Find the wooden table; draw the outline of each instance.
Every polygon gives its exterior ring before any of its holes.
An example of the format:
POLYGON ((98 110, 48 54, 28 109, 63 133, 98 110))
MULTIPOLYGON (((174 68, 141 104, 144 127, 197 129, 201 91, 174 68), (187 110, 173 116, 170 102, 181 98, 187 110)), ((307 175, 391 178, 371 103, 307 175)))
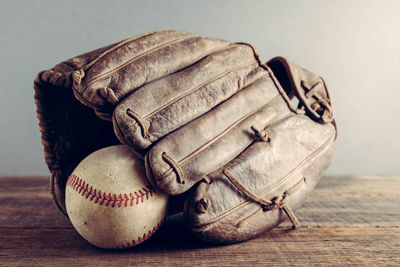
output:
POLYGON ((242 243, 224 246, 217 246, 201 242, 192 237, 178 216, 168 220, 154 237, 140 246, 122 251, 109 251, 96 248, 92 246, 79 236, 67 219, 55 208, 48 190, 48 177, 0 177, 0 266, 34 266, 38 265, 69 266, 93 265, 98 266, 147 266, 151 265, 166 266, 199 266, 252 266, 256 265, 273 266, 310 266, 379 265, 400 266, 400 175, 375 175, 343 176, 325 176, 301 209, 296 212, 302 226, 296 230, 288 230, 289 224, 284 224, 258 238, 242 243))

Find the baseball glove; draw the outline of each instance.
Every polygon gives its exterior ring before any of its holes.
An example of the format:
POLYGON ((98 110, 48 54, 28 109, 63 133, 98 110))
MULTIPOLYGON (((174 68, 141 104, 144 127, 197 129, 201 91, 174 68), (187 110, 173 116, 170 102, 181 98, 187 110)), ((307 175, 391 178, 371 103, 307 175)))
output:
POLYGON ((254 237, 280 223, 287 215, 295 226, 297 222, 292 210, 299 206, 333 158, 333 143, 336 133, 330 98, 324 80, 280 57, 263 64, 253 46, 242 43, 236 44, 177 31, 161 30, 134 37, 71 59, 38 74, 35 83, 35 98, 47 163, 51 172, 51 191, 58 206, 65 214, 64 193, 65 183, 69 174, 84 157, 100 148, 120 143, 128 145, 145 161, 147 176, 156 187, 172 195, 180 195, 192 188, 186 202, 185 215, 190 226, 201 238, 215 242, 235 242, 254 237), (297 107, 292 104, 292 99, 297 99, 299 103, 297 107))
MULTIPOLYGON (((187 78, 186 82, 201 83, 202 75, 193 71, 198 63, 205 65, 209 62, 223 69, 230 66, 224 65, 225 58, 218 55, 216 60, 207 60, 207 56, 232 48, 237 54, 249 52, 236 50, 231 43, 225 41, 202 37, 189 33, 170 30, 159 30, 128 39, 73 58, 59 64, 51 69, 40 72, 37 76, 34 83, 35 93, 35 100, 45 154, 45 159, 51 173, 50 186, 54 200, 62 212, 66 215, 64 199, 65 184, 69 175, 82 159, 91 153, 103 147, 120 144, 114 132, 111 120, 114 109, 120 101, 133 92, 132 98, 139 97, 138 102, 142 103, 145 112, 153 113, 164 101, 182 98, 188 92, 184 91, 174 93, 162 88, 150 86, 143 90, 134 91, 156 80, 187 69, 192 69, 193 80, 187 78)), ((210 103, 206 103, 203 107, 203 111, 192 112, 192 117, 201 115, 224 98, 229 97, 230 92, 210 103)), ((149 143, 135 145, 129 140, 120 139, 125 143, 135 147, 138 155, 143 157, 149 143)), ((162 137, 162 134, 155 134, 150 129, 151 139, 154 143, 154 136, 162 137)), ((189 99, 178 102, 182 105, 190 106, 189 99)), ((117 133, 118 138, 124 129, 122 122, 117 133)), ((175 126, 169 126, 165 133, 179 126, 178 122, 175 126)), ((177 111, 176 116, 185 115, 185 110, 177 111)), ((126 116, 135 116, 133 110, 126 116)), ((134 110, 141 115, 139 106, 134 110)), ((157 115, 149 117, 157 119, 157 115)), ((157 83, 160 87, 165 85, 157 83)), ((232 60, 225 63, 231 64, 232 60)))
MULTIPOLYGON (((288 217, 295 228, 298 222, 293 212, 304 200, 334 158, 333 144, 336 136, 336 126, 332 116, 332 109, 329 94, 323 79, 281 58, 274 58, 266 65, 258 61, 258 57, 254 54, 259 66, 251 73, 257 73, 257 79, 250 79, 238 92, 203 115, 187 123, 155 143, 145 157, 146 170, 148 179, 160 189, 172 195, 182 194, 201 181, 186 200, 185 216, 190 226, 200 237, 208 241, 226 243, 247 240, 273 228, 288 217), (300 104, 296 108, 289 99, 296 97, 300 104)), ((135 131, 126 131, 126 138, 135 131)), ((221 88, 232 89, 224 84, 221 88)), ((193 101, 201 102, 201 97, 193 101)))
MULTIPOLYGON (((290 109, 280 96, 270 101, 262 109, 268 111, 263 117, 267 118, 270 113, 270 119, 258 129, 253 127, 252 142, 245 147, 241 153, 224 165, 202 177, 201 181, 187 198, 184 211, 185 216, 192 230, 201 238, 208 241, 223 243, 229 243, 243 241, 257 236, 273 228, 288 218, 295 228, 299 223, 293 211, 301 205, 311 190, 317 183, 323 172, 331 163, 334 157, 333 143, 336 136, 336 129, 331 116, 331 110, 325 85, 322 79, 280 58, 276 58, 267 63, 279 79, 279 83, 269 85, 279 91, 280 84, 286 85, 285 90, 291 94, 300 95, 305 92, 306 99, 319 99, 316 103, 320 117, 297 114, 290 109)), ((246 134, 251 135, 251 130, 246 126, 237 131, 243 135, 240 139, 245 139, 246 134)), ((308 103, 299 102, 304 106, 308 103)))

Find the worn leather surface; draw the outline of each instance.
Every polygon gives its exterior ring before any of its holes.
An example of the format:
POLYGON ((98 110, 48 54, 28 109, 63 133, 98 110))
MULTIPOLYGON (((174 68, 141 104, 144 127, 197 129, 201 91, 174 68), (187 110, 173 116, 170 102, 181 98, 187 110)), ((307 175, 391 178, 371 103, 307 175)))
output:
POLYGON ((187 68, 141 87, 125 98, 115 109, 113 119, 115 131, 121 142, 129 145, 139 151, 143 151, 164 136, 205 113, 237 92, 266 74, 258 69, 258 63, 254 56, 252 48, 246 45, 239 45, 231 44, 222 50, 212 53, 193 65, 187 68), (129 116, 128 110, 135 112, 137 117, 145 123, 140 124, 135 117, 129 116))
POLYGON ((209 174, 210 183, 201 182, 186 201, 185 215, 192 229, 203 239, 214 242, 228 243, 242 241, 254 237, 271 229, 288 218, 281 208, 264 211, 261 205, 249 199, 232 184, 222 171, 226 169, 236 178, 251 191, 268 200, 287 194, 286 203, 293 211, 298 208, 311 190, 316 184, 324 171, 331 163, 334 157, 333 144, 336 129, 331 124, 325 125, 315 123, 306 116, 292 116, 271 124, 266 128, 270 135, 271 140, 267 142, 255 142, 236 158, 217 170, 209 174), (209 205, 206 211, 198 209, 198 202, 203 198, 207 199, 209 205))
POLYGON ((185 192, 206 174, 227 163, 239 154, 254 141, 254 134, 250 127, 261 129, 270 122, 280 117, 285 116, 285 112, 280 112, 282 101, 266 71, 265 77, 250 85, 211 111, 162 139, 148 152, 146 163, 152 172, 152 180, 159 188, 170 194, 179 194, 185 192), (176 171, 163 158, 163 152, 174 160, 183 173, 185 183, 179 183, 176 171))
MULTIPOLYGON (((168 75, 189 66, 211 53, 225 48, 231 44, 228 42, 199 36, 189 33, 179 31, 167 30, 160 30, 141 35, 133 38, 127 39, 113 46, 97 57, 96 62, 90 61, 85 65, 75 71, 72 75, 74 80, 73 87, 75 95, 82 103, 95 109, 98 114, 105 118, 109 118, 113 111, 113 107, 123 98, 128 94, 143 85, 157 79, 168 75)), ((80 62, 80 58, 71 60, 80 62)))
POLYGON ((275 58, 267 63, 271 68, 271 76, 275 81, 271 86, 281 92, 285 91, 274 101, 268 101, 267 106, 275 109, 277 114, 284 114, 266 123, 263 128, 264 132, 268 138, 261 140, 254 139, 240 154, 221 167, 201 177, 201 181, 186 199, 184 214, 190 227, 198 237, 208 241, 220 243, 230 243, 243 241, 257 236, 273 228, 289 217, 282 208, 289 209, 292 213, 304 202, 307 196, 319 180, 323 172, 332 162, 334 158, 334 149, 333 144, 336 137, 336 125, 333 120, 331 105, 323 110, 318 106, 323 100, 330 105, 329 94, 322 79, 316 75, 289 62, 282 58, 275 58), (245 188, 257 196, 272 203, 284 197, 284 203, 280 206, 269 208, 259 203, 234 184, 227 175, 226 170, 245 188), (304 114, 291 107, 291 102, 284 101, 285 95, 292 98, 297 96, 299 100, 299 106, 304 110, 304 114), (310 108, 315 108, 312 113, 305 108, 306 104, 310 108), (316 88, 311 93, 307 94, 312 88, 316 88), (305 100, 298 96, 306 96, 305 100))
MULTIPOLYGON (((50 183, 53 197, 58 207, 65 214, 64 192, 65 184, 70 173, 82 159, 91 153, 101 148, 120 143, 113 129, 111 119, 114 109, 125 97, 139 88, 160 78, 187 68, 211 54, 231 48, 235 50, 235 46, 226 41, 198 36, 194 34, 171 30, 159 30, 124 40, 72 58, 60 63, 48 70, 41 71, 37 76, 34 83, 35 99, 46 163, 51 173, 50 183)), ((230 61, 225 57, 219 56, 219 61, 216 65, 230 64, 235 61, 235 57, 230 61)), ((161 90, 155 91, 141 90, 138 97, 146 97, 150 94, 159 94, 161 90)), ((141 98, 140 103, 149 103, 142 106, 148 109, 151 102, 141 98)), ((201 72, 192 72, 198 79, 202 79, 201 72)), ((185 83, 190 83, 192 79, 187 79, 185 83)), ((154 102, 154 108, 159 104, 154 102)), ((249 53, 249 49, 242 53, 249 53)))
MULTIPOLYGON (((321 78, 293 64, 282 58, 275 58, 269 62, 275 72, 260 62, 257 71, 258 79, 248 84, 236 94, 202 116, 194 120, 173 132, 155 144, 146 155, 146 163, 148 178, 158 187, 171 195, 180 194, 188 190, 206 174, 224 165, 233 159, 255 140, 252 128, 263 129, 273 122, 285 116, 291 112, 297 114, 306 112, 319 122, 326 123, 331 122, 331 112, 328 117, 324 114, 326 121, 322 122, 322 117, 315 111, 311 107, 318 103, 322 98, 330 101, 326 90, 321 78), (306 85, 315 90, 311 92, 317 94, 316 99, 310 94, 306 101, 300 100, 300 107, 307 106, 316 114, 311 114, 306 108, 301 109, 294 107, 288 99, 295 96, 305 95, 310 89, 306 85)), ((222 84, 220 90, 236 90, 229 88, 230 84, 222 84)), ((193 102, 200 102, 204 99, 200 97, 193 102)))
POLYGON ((190 226, 199 237, 212 242, 238 242, 254 237, 274 227, 286 218, 284 211, 297 209, 334 158, 333 141, 337 133, 329 92, 322 78, 280 57, 274 58, 264 65, 253 46, 243 43, 234 44, 224 41, 173 30, 160 30, 133 37, 62 62, 51 69, 40 72, 35 80, 35 98, 46 162, 51 172, 51 191, 57 206, 65 213, 64 193, 65 183, 70 173, 83 158, 98 149, 120 143, 126 144, 144 159, 147 177, 158 188, 172 195, 180 195, 192 188, 186 201, 185 215, 190 226), (267 209, 226 177, 227 169, 244 188, 270 202, 285 194, 285 202, 267 209), (291 102, 297 98, 298 105, 291 102))

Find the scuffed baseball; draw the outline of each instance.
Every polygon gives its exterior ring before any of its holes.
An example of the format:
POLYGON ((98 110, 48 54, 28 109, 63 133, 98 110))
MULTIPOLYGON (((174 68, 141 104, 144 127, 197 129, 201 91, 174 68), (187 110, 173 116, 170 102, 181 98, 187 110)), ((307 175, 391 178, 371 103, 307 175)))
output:
POLYGON ((120 145, 100 149, 89 155, 77 166, 68 179, 66 186, 66 193, 65 197, 67 213, 73 225, 80 235, 92 244, 98 247, 115 249, 132 247, 142 242, 152 236, 162 223, 167 214, 168 196, 164 193, 154 189, 147 180, 144 167, 144 163, 133 154, 128 147, 120 145))

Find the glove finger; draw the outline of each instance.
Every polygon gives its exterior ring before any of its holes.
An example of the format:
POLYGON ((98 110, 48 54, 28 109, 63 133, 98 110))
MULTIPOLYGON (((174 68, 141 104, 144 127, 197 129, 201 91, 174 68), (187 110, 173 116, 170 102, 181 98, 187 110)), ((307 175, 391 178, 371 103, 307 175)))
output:
POLYGON ((318 123, 336 125, 331 117, 326 115, 329 120, 323 120, 324 117, 318 118, 306 110, 295 108, 287 95, 306 96, 305 99, 298 97, 301 103, 317 110, 319 114, 331 113, 330 99, 327 89, 321 78, 293 64, 289 64, 284 58, 277 58, 276 62, 282 62, 283 69, 273 64, 274 73, 265 65, 261 64, 260 69, 265 75, 204 115, 188 123, 156 143, 146 155, 147 174, 149 179, 159 188, 172 195, 185 192, 205 175, 217 169, 226 164, 241 153, 256 139, 268 141, 268 137, 263 129, 292 114, 302 115, 306 112, 310 119, 318 123))
POLYGON ((299 207, 309 193, 319 180, 323 172, 331 163, 334 157, 333 144, 336 130, 332 124, 320 124, 313 121, 306 116, 292 114, 291 116, 265 128, 269 133, 270 138, 269 142, 255 142, 236 158, 224 166, 208 175, 208 183, 202 182, 198 186, 188 198, 185 207, 185 217, 193 231, 197 233, 199 237, 208 241, 223 243, 237 242, 252 238, 275 227, 287 218, 286 212, 292 216, 291 220, 296 220, 292 211, 299 207))
POLYGON ((266 73, 260 69, 252 48, 246 45, 231 45, 227 49, 217 52, 206 57, 191 67, 145 85, 139 88, 124 99, 114 110, 113 119, 115 132, 121 142, 129 145, 138 151, 143 151, 164 136, 205 113, 240 90, 261 77, 266 73))
POLYGON ((239 154, 256 139, 252 129, 262 129, 268 124, 290 113, 285 102, 280 96, 266 70, 264 78, 257 81, 243 89, 228 100, 222 103, 209 112, 168 135, 153 146, 146 156, 146 163, 151 171, 147 177, 154 182, 158 188, 170 194, 179 194, 186 191, 205 175, 229 162, 239 154))
POLYGON ((222 49, 228 46, 229 42, 204 37, 200 37, 190 33, 168 30, 162 30, 149 33, 136 37, 124 40, 109 48, 81 68, 72 73, 73 87, 75 95, 82 103, 91 107, 101 116, 105 118, 110 117, 114 105, 128 93, 145 84, 161 77, 177 71, 190 65, 211 53, 222 49))

